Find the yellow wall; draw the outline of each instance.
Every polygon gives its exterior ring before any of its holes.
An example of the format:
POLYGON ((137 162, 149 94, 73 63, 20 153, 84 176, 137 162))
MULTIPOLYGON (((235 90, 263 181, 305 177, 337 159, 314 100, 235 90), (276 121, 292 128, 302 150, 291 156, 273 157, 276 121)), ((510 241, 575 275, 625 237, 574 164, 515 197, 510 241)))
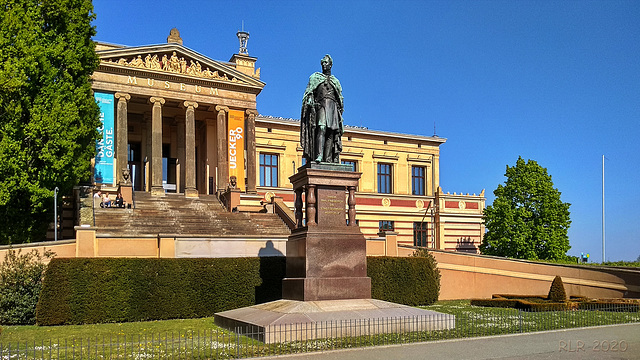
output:
MULTIPOLYGON (((357 192, 357 219, 363 233, 368 237, 376 237, 379 230, 379 220, 394 221, 394 231, 398 233, 398 244, 414 245, 414 223, 425 222, 427 229, 428 248, 434 246, 432 239, 436 239, 434 248, 476 252, 484 230, 482 223, 482 211, 485 205, 484 194, 445 194, 439 188, 439 146, 445 142, 445 138, 400 134, 370 130, 361 128, 346 127, 342 138, 343 148, 341 160, 355 161, 357 171, 362 173, 357 192), (379 163, 392 164, 392 194, 378 194, 377 167, 379 163), (412 166, 425 167, 425 196, 412 195, 412 166), (453 202, 463 205, 451 208, 453 202), (436 213, 431 212, 436 207, 436 213)), ((293 197, 292 186, 288 179, 302 164, 302 149, 299 145, 299 121, 279 118, 257 117, 256 122, 256 159, 261 154, 277 154, 279 175, 277 187, 258 186, 258 192, 268 198, 274 195, 281 196, 287 205, 293 209, 293 197)), ((257 160, 257 184, 260 185, 260 164, 257 160)))

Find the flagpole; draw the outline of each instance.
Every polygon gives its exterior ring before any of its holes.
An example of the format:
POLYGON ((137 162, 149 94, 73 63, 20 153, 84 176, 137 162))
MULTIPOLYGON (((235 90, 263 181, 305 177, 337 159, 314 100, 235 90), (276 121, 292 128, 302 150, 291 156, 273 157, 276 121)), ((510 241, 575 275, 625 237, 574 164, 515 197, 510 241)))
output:
POLYGON ((605 157, 606 156, 602 155, 602 263, 604 263, 606 258, 605 255, 605 189, 604 185, 605 179, 605 157))

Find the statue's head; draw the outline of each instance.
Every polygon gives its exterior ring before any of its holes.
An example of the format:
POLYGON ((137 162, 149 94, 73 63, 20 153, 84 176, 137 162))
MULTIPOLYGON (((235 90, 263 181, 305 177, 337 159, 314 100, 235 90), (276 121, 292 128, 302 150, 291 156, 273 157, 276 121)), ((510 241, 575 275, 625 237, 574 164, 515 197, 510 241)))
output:
POLYGON ((237 177, 235 176, 231 176, 230 179, 230 185, 233 189, 234 188, 237 186, 237 177))
POLYGON ((331 56, 328 54, 326 54, 321 60, 321 64, 323 71, 330 70, 333 62, 331 56))

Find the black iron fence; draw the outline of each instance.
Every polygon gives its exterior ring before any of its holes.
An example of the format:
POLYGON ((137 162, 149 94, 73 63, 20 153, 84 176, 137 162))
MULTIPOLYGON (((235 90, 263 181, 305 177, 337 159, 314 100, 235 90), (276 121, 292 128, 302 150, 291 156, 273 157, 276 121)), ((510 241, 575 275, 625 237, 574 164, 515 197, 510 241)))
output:
POLYGON ((640 313, 636 307, 625 307, 617 306, 609 308, 598 306, 576 310, 554 311, 542 311, 538 312, 496 308, 483 308, 478 311, 461 310, 456 314, 400 318, 386 318, 351 321, 332 321, 271 326, 267 328, 240 326, 231 331, 218 328, 204 331, 171 332, 147 334, 104 336, 95 336, 90 338, 54 339, 35 341, 0 342, 0 360, 43 359, 233 359, 384 345, 495 335, 640 322, 640 313))

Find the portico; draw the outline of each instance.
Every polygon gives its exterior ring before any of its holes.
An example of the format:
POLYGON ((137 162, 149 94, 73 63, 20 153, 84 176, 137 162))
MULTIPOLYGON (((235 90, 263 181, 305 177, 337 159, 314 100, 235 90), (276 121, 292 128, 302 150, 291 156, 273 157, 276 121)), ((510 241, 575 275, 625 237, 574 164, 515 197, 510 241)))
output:
POLYGON ((181 193, 188 197, 196 197, 202 194, 213 194, 228 187, 229 176, 237 176, 237 187, 248 193, 256 193, 256 167, 255 134, 256 98, 265 84, 259 80, 259 72, 254 67, 256 59, 244 54, 234 54, 229 62, 215 61, 183 46, 177 30, 173 29, 167 44, 133 47, 98 44, 96 49, 101 59, 100 65, 92 77, 92 88, 102 102, 115 107, 113 119, 108 119, 108 111, 103 112, 103 135, 112 130, 114 149, 110 152, 100 152, 95 161, 94 183, 106 186, 131 186, 133 190, 151 192, 152 195, 161 196, 168 192, 181 193), (114 129, 108 130, 110 120, 114 129))

